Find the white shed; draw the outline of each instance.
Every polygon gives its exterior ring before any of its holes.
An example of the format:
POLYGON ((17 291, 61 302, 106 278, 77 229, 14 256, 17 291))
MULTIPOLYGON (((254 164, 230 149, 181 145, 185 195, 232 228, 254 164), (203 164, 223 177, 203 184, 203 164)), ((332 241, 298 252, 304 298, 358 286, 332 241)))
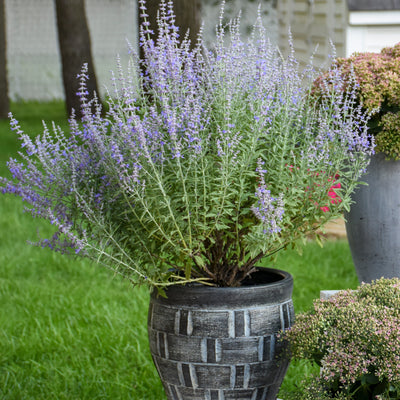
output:
POLYGON ((385 46, 392 46, 400 41, 400 0, 391 0, 387 1, 381 0, 372 0, 366 1, 348 0, 348 7, 349 11, 346 35, 346 57, 357 51, 378 52, 385 46))
POLYGON ((277 2, 279 21, 279 44, 284 53, 288 51, 288 34, 291 30, 296 55, 300 62, 306 63, 315 51, 314 61, 316 65, 323 65, 327 63, 332 52, 330 42, 334 43, 336 50, 336 56, 341 57, 348 56, 356 51, 378 52, 381 48, 400 42, 400 0, 281 0, 277 2))

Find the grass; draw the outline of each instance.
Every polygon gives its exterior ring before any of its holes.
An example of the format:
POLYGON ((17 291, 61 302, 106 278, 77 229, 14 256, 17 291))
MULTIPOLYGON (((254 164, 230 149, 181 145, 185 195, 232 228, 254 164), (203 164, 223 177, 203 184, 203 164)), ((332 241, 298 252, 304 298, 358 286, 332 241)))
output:
POLYGON ((126 282, 111 276, 109 272, 81 260, 74 260, 25 244, 25 237, 34 238, 37 225, 44 233, 46 228, 20 213, 20 204, 11 198, 1 198, 0 237, 0 302, 1 306, 0 321, 0 399, 163 399, 163 393, 147 347, 146 314, 148 294, 143 288, 133 290, 126 282))
MULTIPOLYGON (((17 198, 0 195, 0 399, 31 400, 52 399, 107 399, 162 400, 166 398, 149 353, 146 328, 148 294, 145 288, 131 288, 127 282, 112 276, 109 272, 86 261, 67 258, 26 244, 27 239, 35 240, 37 229, 43 234, 50 231, 47 225, 21 212, 22 204, 17 198)), ((296 313, 309 308, 321 289, 356 288, 357 282, 347 242, 338 240, 327 242, 323 249, 311 241, 306 247, 302 257, 289 250, 279 255, 276 266, 292 273, 295 284, 293 297, 296 313)), ((32 103, 12 105, 12 110, 26 132, 41 132, 41 119, 53 120, 65 126, 64 106, 62 102, 47 104, 32 103)), ((0 175, 6 175, 5 161, 17 151, 18 142, 9 129, 7 121, 0 121, 0 175)), ((292 363, 282 388, 293 392, 310 367, 304 363, 292 363)))

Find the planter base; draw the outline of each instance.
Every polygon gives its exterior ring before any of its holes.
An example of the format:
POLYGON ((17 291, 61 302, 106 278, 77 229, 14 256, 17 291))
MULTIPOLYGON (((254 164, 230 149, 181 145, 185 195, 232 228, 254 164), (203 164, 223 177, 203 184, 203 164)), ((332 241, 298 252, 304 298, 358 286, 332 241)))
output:
POLYGON ((261 275, 270 275, 271 283, 255 284, 238 288, 215 288, 203 286, 174 287, 167 290, 167 299, 158 297, 153 293, 150 304, 148 326, 150 347, 155 364, 162 381, 169 400, 275 400, 289 363, 288 359, 282 356, 285 344, 277 340, 276 336, 280 330, 289 328, 294 320, 294 313, 291 299, 292 279, 290 275, 282 271, 262 269, 261 275))
POLYGON ((379 153, 372 156, 370 164, 367 169, 367 173, 362 180, 369 184, 358 187, 352 196, 355 203, 351 205, 350 212, 345 214, 347 235, 353 260, 359 281, 369 283, 373 280, 383 277, 387 278, 400 277, 400 181, 400 161, 388 161, 383 154, 379 153))

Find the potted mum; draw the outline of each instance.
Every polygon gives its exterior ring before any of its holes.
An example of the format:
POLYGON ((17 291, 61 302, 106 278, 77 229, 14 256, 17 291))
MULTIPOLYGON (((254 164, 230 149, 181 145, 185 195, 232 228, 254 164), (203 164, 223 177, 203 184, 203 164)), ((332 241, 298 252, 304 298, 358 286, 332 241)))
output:
MULTIPOLYGON (((276 341, 277 332, 291 326, 293 320, 292 277, 286 272, 257 266, 261 259, 271 260, 275 253, 314 233, 324 223, 337 216, 350 205, 350 196, 367 164, 374 145, 367 133, 367 117, 356 101, 354 88, 346 85, 338 72, 327 81, 327 92, 320 100, 310 94, 314 75, 312 67, 301 73, 292 54, 285 60, 268 40, 259 18, 248 41, 244 42, 239 33, 239 20, 231 21, 228 34, 220 22, 213 49, 204 48, 201 36, 192 50, 187 38, 179 41, 171 3, 163 1, 160 7, 158 37, 154 41, 147 21, 142 24, 140 36, 145 58, 140 61, 134 53, 126 72, 121 65, 112 87, 105 116, 96 97, 89 99, 86 89, 86 69, 79 75, 83 121, 70 120, 70 132, 66 133, 55 127, 32 139, 21 131, 14 117, 10 123, 22 142, 21 159, 8 161, 12 179, 1 178, 2 192, 21 196, 32 216, 48 219, 55 227, 54 236, 40 240, 38 245, 68 254, 87 257, 126 277, 133 285, 147 285, 152 289, 148 323, 150 345, 154 360, 169 399, 275 399, 288 364, 285 358, 276 363, 283 346, 276 341)), ((140 1, 140 9, 145 18, 145 1, 140 1)))
POLYGON ((307 359, 321 367, 319 376, 314 376, 304 385, 302 393, 296 393, 293 398, 297 400, 307 399, 323 400, 327 399, 368 400, 387 400, 400 398, 400 282, 398 278, 388 279, 382 278, 369 284, 363 284, 355 291, 341 291, 328 300, 315 300, 312 310, 297 316, 296 322, 284 335, 290 346, 291 353, 295 359, 307 359))
POLYGON ((349 213, 346 213, 346 229, 354 263, 360 282, 370 282, 383 276, 388 278, 395 277, 400 277, 400 216, 398 212, 400 204, 400 126, 400 43, 392 47, 385 48, 379 53, 357 53, 350 57, 337 60, 338 67, 342 69, 344 76, 355 75, 358 84, 357 95, 358 102, 368 111, 376 111, 369 122, 369 132, 375 136, 376 148, 364 180, 369 185, 359 187, 353 195, 354 202, 349 213))

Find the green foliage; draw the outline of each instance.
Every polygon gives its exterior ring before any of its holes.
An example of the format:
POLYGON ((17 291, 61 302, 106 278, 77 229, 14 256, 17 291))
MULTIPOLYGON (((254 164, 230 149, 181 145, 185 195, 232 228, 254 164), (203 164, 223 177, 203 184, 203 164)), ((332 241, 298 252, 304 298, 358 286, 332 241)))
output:
POLYGON ((376 146, 376 151, 384 153, 386 155, 387 159, 398 160, 400 159, 400 113, 388 112, 382 116, 379 125, 382 129, 377 135, 375 140, 376 146))

